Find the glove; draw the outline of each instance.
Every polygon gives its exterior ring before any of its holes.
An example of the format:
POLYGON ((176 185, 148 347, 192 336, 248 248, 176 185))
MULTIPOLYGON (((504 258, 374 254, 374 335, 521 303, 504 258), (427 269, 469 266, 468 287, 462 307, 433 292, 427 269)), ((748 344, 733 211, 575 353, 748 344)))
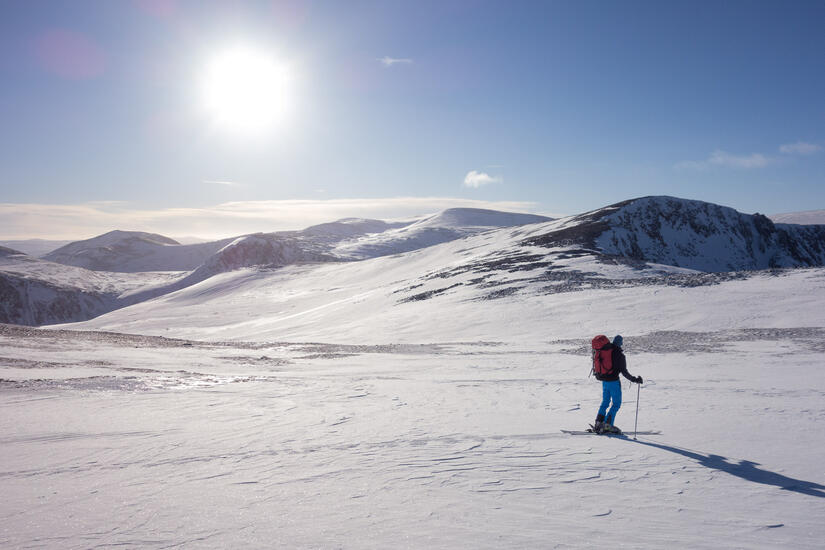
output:
POLYGON ((637 376, 635 380, 635 382, 641 385, 642 383, 643 385, 643 378, 641 376, 637 376))

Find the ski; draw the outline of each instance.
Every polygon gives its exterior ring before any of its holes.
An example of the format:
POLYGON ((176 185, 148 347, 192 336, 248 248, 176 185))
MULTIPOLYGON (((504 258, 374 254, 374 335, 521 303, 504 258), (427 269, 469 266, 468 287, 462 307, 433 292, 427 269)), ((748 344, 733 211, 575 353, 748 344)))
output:
MULTIPOLYGON (((586 430, 561 430, 561 432, 571 435, 601 435, 610 436, 627 437, 629 433, 598 433, 590 429, 586 430)), ((638 431, 635 433, 638 435, 660 435, 661 431, 656 430, 638 431)))

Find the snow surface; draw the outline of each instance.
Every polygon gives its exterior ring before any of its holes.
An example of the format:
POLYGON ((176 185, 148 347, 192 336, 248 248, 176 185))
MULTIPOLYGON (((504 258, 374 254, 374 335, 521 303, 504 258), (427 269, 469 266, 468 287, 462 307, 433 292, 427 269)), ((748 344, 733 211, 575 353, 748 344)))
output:
MULTIPOLYGON (((663 431, 661 435, 625 439, 561 434, 560 429, 582 428, 593 419, 601 393, 599 384, 588 378, 587 339, 558 339, 551 332, 532 342, 519 341, 532 319, 500 322, 497 342, 457 341, 465 332, 438 332, 442 344, 207 343, 113 334, 0 327, 0 440, 4 455, 0 465, 0 547, 39 547, 354 548, 587 548, 616 545, 633 548, 820 548, 825 531, 825 451, 821 442, 825 372, 814 368, 825 350, 825 328, 803 328, 822 319, 797 316, 798 328, 624 333, 630 371, 646 377, 639 404, 639 429, 663 431)), ((632 432, 636 390, 625 385, 625 402, 616 423, 632 432)), ((682 301, 682 314, 694 314, 689 301, 682 301)), ((473 320, 454 315, 456 328, 473 320)), ((747 318, 749 307, 739 307, 740 318, 747 318)))

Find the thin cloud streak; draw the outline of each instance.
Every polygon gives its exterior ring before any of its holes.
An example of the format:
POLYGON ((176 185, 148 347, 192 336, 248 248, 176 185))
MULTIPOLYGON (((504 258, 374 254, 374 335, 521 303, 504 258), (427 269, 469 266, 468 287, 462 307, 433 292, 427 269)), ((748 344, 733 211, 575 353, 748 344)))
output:
POLYGON ((717 149, 711 153, 707 159, 700 161, 683 161, 676 164, 675 167, 681 169, 685 169, 704 170, 714 166, 718 166, 739 169, 752 169, 763 168, 774 162, 774 160, 759 153, 753 153, 745 156, 732 154, 722 150, 717 149))
POLYGON ((209 180, 203 180, 201 181, 205 184, 215 184, 225 186, 241 186, 242 184, 238 182, 231 181, 209 180))
POLYGON ((397 64, 412 64, 413 60, 409 58, 394 58, 387 56, 377 59, 386 67, 391 67, 397 64))
POLYGON ((795 143, 781 145, 779 149, 781 153, 786 154, 809 155, 815 154, 823 151, 823 147, 819 145, 800 141, 795 143))
POLYGON ((121 203, 114 205, 88 203, 75 205, 26 204, 0 203, 0 239, 7 240, 37 238, 62 240, 89 238, 116 229, 152 232, 170 236, 191 235, 207 238, 231 237, 250 233, 302 229, 309 226, 349 217, 384 219, 397 219, 410 218, 440 211, 449 208, 480 208, 520 212, 534 212, 539 205, 533 202, 507 201, 488 201, 442 197, 398 197, 396 198, 260 201, 237 201, 199 208, 168 208, 152 210, 131 208, 121 203))

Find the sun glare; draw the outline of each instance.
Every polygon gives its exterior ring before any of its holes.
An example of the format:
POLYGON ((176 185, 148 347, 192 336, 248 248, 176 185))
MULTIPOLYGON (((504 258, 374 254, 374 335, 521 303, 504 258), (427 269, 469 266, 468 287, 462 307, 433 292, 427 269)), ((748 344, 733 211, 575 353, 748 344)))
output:
POLYGON ((222 128, 245 132, 259 132, 268 130, 281 123, 288 109, 288 76, 286 68, 265 52, 242 48, 234 48, 214 57, 207 65, 203 82, 204 107, 222 128))

